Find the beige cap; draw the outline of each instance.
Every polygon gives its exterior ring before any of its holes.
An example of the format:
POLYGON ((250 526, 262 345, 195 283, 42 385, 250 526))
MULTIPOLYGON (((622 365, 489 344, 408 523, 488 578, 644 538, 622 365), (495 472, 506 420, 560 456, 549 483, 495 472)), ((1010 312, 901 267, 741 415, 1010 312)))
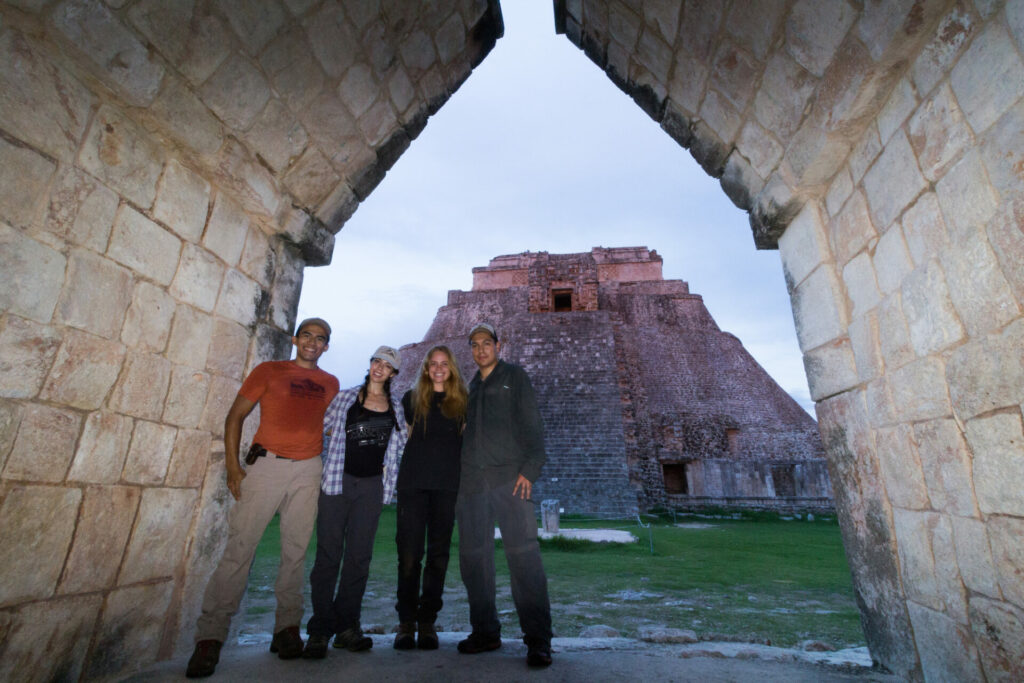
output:
POLYGON ((401 357, 398 351, 391 347, 382 344, 371 357, 371 361, 375 359, 383 360, 391 365, 396 373, 400 370, 401 362, 401 357))
POLYGON ((498 342, 498 336, 493 326, 485 322, 480 322, 472 328, 468 336, 471 342, 473 336, 477 333, 482 331, 489 334, 495 342, 498 342))

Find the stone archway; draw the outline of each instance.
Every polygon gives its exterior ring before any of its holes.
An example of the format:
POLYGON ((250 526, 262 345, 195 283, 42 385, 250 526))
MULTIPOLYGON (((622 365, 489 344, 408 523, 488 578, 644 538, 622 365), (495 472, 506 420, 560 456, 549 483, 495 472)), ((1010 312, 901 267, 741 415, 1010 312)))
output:
MULTIPOLYGON (((0 672, 29 667, 49 677, 109 676, 188 646, 199 593, 220 549, 225 501, 219 439, 224 412, 248 367, 281 351, 294 320, 303 267, 329 261, 335 233, 503 32, 496 1, 308 0, 8 0, 0 6, 0 413, 0 543, 10 551, 0 567, 0 672), (57 657, 39 643, 62 643, 57 657)), ((781 250, 799 337, 832 469, 845 540, 873 657, 901 675, 972 679, 1010 677, 1024 657, 1024 497, 1021 493, 1024 303, 1024 81, 1024 2, 785 2, 555 0, 555 24, 714 176, 737 205, 749 211, 756 244, 781 250)))

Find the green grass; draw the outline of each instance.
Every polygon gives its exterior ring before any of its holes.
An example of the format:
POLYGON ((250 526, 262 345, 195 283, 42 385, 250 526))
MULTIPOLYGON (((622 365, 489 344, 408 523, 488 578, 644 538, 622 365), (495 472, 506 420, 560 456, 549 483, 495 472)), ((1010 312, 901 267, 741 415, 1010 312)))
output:
MULTIPOLYGON (((636 522, 562 518, 563 528, 624 528, 640 538, 636 544, 601 544, 565 539, 542 541, 542 554, 548 576, 555 636, 574 636, 589 625, 606 624, 632 637, 642 625, 657 625, 694 630, 701 637, 727 638, 791 646, 806 638, 822 639, 840 648, 865 644, 836 521, 783 521, 772 515, 761 515, 754 519, 700 519, 684 516, 676 520, 691 527, 674 525, 671 517, 652 518, 650 529, 640 528, 636 522)), ((379 624, 389 631, 395 620, 394 593, 396 566, 394 507, 388 505, 381 516, 363 614, 363 624, 379 624)), ((273 611, 272 585, 276 571, 279 542, 276 520, 267 530, 253 565, 247 617, 253 631, 261 630, 273 611)), ((446 585, 445 606, 438 621, 442 628, 468 630, 468 611, 458 569, 458 534, 456 529, 446 585)), ((512 637, 519 630, 508 586, 508 571, 499 543, 497 551, 498 605, 505 633, 512 637)), ((315 538, 307 558, 307 569, 313 565, 315 538)))

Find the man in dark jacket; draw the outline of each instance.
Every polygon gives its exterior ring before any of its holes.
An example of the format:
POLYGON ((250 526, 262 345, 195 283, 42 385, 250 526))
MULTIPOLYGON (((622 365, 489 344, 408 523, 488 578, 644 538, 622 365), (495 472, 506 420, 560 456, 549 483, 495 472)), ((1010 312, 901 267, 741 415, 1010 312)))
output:
POLYGON ((542 423, 530 379, 522 367, 499 360, 500 344, 494 326, 481 322, 470 333, 470 345, 478 370, 470 383, 466 426, 463 438, 460 488, 457 506, 461 573, 468 592, 472 633, 457 646, 461 653, 474 654, 500 648, 500 625, 495 604, 494 523, 498 523, 509 568, 513 598, 528 649, 527 662, 530 666, 548 666, 551 662, 551 621, 546 579, 537 538, 537 526, 531 492, 545 459, 542 423))

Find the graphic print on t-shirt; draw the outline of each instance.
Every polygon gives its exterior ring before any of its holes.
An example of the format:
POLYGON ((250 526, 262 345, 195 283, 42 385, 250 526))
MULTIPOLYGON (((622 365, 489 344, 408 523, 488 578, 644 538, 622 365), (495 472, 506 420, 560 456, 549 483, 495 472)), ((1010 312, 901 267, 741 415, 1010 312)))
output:
POLYGON ((325 387, 308 378, 306 379, 293 379, 290 383, 290 395, 294 398, 318 400, 322 398, 326 391, 325 387))

